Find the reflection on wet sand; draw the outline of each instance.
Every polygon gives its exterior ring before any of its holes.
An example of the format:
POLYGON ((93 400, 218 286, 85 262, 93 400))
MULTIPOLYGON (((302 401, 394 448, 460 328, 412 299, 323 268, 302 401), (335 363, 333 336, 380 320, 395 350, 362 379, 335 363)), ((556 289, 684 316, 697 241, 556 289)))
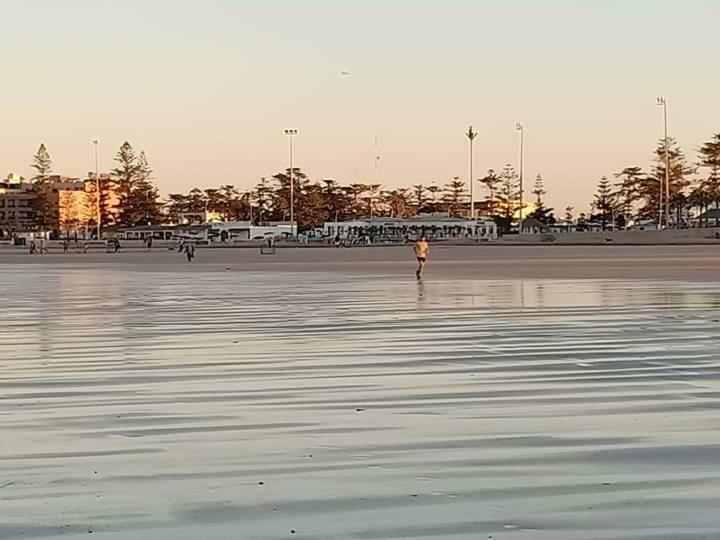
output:
POLYGON ((720 286, 616 281, 446 281, 361 278, 340 274, 93 271, 54 271, 11 267, 4 269, 6 299, 0 341, 0 509, 0 538, 86 537, 89 531, 102 538, 257 539, 296 538, 579 539, 716 538, 720 531, 715 509, 720 490, 720 444, 713 429, 720 417, 719 324, 720 286))

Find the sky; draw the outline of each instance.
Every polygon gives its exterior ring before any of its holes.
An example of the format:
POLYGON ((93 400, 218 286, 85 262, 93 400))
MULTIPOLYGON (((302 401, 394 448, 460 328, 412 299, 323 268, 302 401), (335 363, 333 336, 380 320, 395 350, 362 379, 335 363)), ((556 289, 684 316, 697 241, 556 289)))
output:
POLYGON ((650 167, 653 149, 662 134, 662 113, 655 101, 659 94, 668 99, 670 133, 694 161, 698 146, 720 130, 720 71, 717 66, 717 36, 720 2, 713 0, 122 0, 0 0, 0 176, 12 172, 32 176, 29 164, 40 142, 47 143, 56 173, 79 177, 94 168, 92 139, 99 139, 101 169, 109 169, 119 146, 126 140, 146 152, 162 194, 231 183, 245 190, 288 166, 288 141, 283 129, 295 127, 294 163, 314 179, 333 178, 341 182, 379 182, 389 188, 419 183, 443 185, 456 176, 468 179, 468 143, 464 133, 471 123, 479 134, 475 142, 475 176, 519 161, 517 122, 524 123, 526 190, 538 173, 545 179, 548 203, 560 211, 568 205, 586 211, 599 178, 632 165, 650 167), (381 160, 376 168, 375 140, 381 160))

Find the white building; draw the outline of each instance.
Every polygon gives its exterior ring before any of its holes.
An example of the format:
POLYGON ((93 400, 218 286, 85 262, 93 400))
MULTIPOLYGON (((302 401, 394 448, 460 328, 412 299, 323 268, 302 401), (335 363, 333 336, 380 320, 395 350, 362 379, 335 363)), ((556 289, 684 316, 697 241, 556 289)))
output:
POLYGON ((245 241, 254 240, 264 240, 268 238, 288 238, 291 234, 291 227, 289 223, 269 223, 265 225, 258 226, 254 225, 249 221, 214 221, 209 224, 211 237, 218 241, 225 242, 245 241))
POLYGON ((486 220, 469 220, 457 218, 429 216, 403 219, 387 218, 374 218, 361 220, 338 222, 326 222, 323 227, 322 234, 327 239, 338 238, 342 240, 349 240, 372 243, 413 241, 423 233, 431 240, 463 239, 492 240, 497 238, 497 227, 494 221, 486 220))

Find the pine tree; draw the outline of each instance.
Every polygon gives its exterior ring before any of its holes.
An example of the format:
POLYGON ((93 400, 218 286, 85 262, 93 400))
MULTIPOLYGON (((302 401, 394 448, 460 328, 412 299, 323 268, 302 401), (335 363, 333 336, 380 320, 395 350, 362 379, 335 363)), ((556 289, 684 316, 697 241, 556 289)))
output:
POLYGON ((564 217, 564 221, 568 224, 572 224, 574 221, 574 208, 571 206, 566 206, 565 211, 564 217))
POLYGON ((71 232, 75 232, 80 224, 80 209, 77 203, 77 199, 74 192, 65 190, 64 190, 59 193, 59 203, 62 210, 59 217, 59 222, 60 230, 65 232, 68 237, 71 232))
POLYGON ((426 207, 429 201, 428 197, 426 195, 427 189, 423 184, 412 185, 412 188, 414 195, 416 209, 416 213, 419 214, 426 211, 426 207))
POLYGON ((96 230, 97 225, 98 203, 98 183, 100 188, 99 197, 99 209, 101 224, 101 228, 116 225, 117 223, 118 208, 115 193, 115 184, 113 180, 106 175, 100 174, 98 181, 93 177, 85 181, 85 191, 82 204, 83 209, 82 213, 85 217, 82 224, 91 232, 96 230))
MULTIPOLYGON (((695 168, 689 166, 683 153, 675 139, 669 137, 668 141, 669 173, 669 183, 671 215, 675 213, 675 224, 679 223, 682 210, 686 203, 687 199, 684 192, 686 188, 691 184, 687 177, 695 172, 695 168)), ((658 145, 655 151, 655 155, 656 165, 654 171, 654 176, 658 186, 664 186, 666 165, 665 160, 665 153, 666 144, 665 140, 661 140, 658 145)), ((665 188, 663 187, 663 202, 665 195, 665 188)))
POLYGON ((140 171, 138 159, 131 144, 126 141, 120 148, 115 158, 119 165, 112 170, 112 177, 116 184, 119 201, 119 214, 118 221, 120 225, 129 226, 135 225, 136 212, 134 208, 130 208, 130 198, 134 183, 140 171))
POLYGON ((606 230, 607 224, 613 220, 613 212, 615 205, 614 199, 609 179, 605 176, 602 176, 598 184, 597 192, 594 197, 593 207, 595 208, 596 214, 592 215, 592 219, 596 219, 601 222, 602 230, 606 230))
MULTIPOLYGON (((217 191, 217 201, 215 210, 221 215, 224 220, 231 221, 236 221, 250 218, 250 199, 249 195, 243 198, 237 188, 234 185, 228 184, 220 187, 217 191)), ((209 200, 208 205, 211 206, 213 205, 209 200)))
POLYGON ((403 219, 410 216, 414 213, 410 199, 410 197, 407 189, 402 188, 385 192, 384 197, 385 202, 389 208, 390 212, 390 217, 403 219))
MULTIPOLYGON (((633 217, 633 209, 636 202, 641 199, 641 192, 646 181, 647 176, 640 167, 627 167, 613 176, 620 181, 614 184, 615 188, 613 196, 617 202, 620 213, 622 217, 623 226, 626 227, 628 223, 633 217)), ((656 188, 656 182, 652 181, 652 187, 656 188)), ((652 209, 653 213, 657 211, 657 205, 652 209)), ((657 189, 654 189, 656 195, 657 197, 657 189)))
POLYGON ((689 199, 693 206, 700 206, 701 213, 713 205, 717 208, 720 203, 720 133, 713 135, 710 141, 703 144, 699 151, 700 157, 700 168, 706 170, 706 175, 700 181, 691 194, 689 199))
POLYGON ((500 184, 499 191, 496 195, 498 209, 500 216, 509 221, 511 221, 519 207, 518 203, 519 193, 518 185, 519 177, 512 165, 508 164, 504 168, 499 177, 500 184))
POLYGON ((36 182, 46 180, 47 177, 52 170, 52 161, 49 153, 44 143, 41 143, 36 153, 33 158, 33 162, 30 166, 35 169, 37 173, 32 179, 36 182))
POLYGON ((271 199, 272 190, 267 179, 263 176, 255 188, 254 197, 257 203, 258 212, 257 221, 260 225, 266 220, 270 211, 269 206, 271 199))
POLYGON ((430 213, 434 213, 438 211, 437 195, 440 191, 440 187, 436 185, 431 185, 426 188, 430 196, 430 200, 428 205, 430 213))
MULTIPOLYGON (((277 173, 272 177, 276 184, 275 189, 271 191, 272 211, 273 219, 281 221, 290 221, 290 170, 286 169, 285 171, 277 173)), ((302 219, 300 210, 307 201, 305 201, 306 190, 309 183, 308 179, 304 172, 299 168, 294 167, 292 172, 293 182, 294 213, 296 224, 299 231, 305 224, 302 219)))
POLYGON ((152 183, 152 171, 143 152, 137 157, 130 143, 125 142, 121 147, 116 157, 119 166, 113 169, 113 176, 115 180, 120 200, 120 213, 118 219, 119 223, 124 226, 158 223, 162 220, 161 205, 157 188, 152 183))
POLYGON ((42 230, 47 230, 56 231, 59 226, 59 213, 58 209, 59 205, 48 175, 52 172, 52 161, 49 153, 44 143, 41 143, 34 157, 31 166, 36 172, 32 179, 35 198, 33 202, 33 209, 38 227, 42 230))
POLYGON ((322 190, 323 204, 327 211, 330 220, 334 221, 347 219, 350 215, 352 202, 346 190, 342 189, 340 185, 333 179, 324 179, 322 182, 322 190))
POLYGON ((700 157, 700 166, 704 168, 708 169, 708 175, 714 180, 720 182, 720 133, 713 135, 710 141, 703 144, 699 151, 700 157))
POLYGON ((371 218, 375 215, 375 207, 379 197, 379 193, 381 188, 381 184, 374 183, 369 185, 369 189, 368 190, 369 194, 368 201, 368 213, 371 218))
POLYGON ((489 193, 486 197, 486 201, 488 202, 488 212, 492 217, 496 213, 498 205, 497 195, 499 186, 501 182, 500 176, 492 169, 489 169, 485 177, 481 178, 479 181, 487 187, 489 193))
POLYGON ((453 180, 445 186, 445 193, 443 199, 448 208, 448 213, 450 217, 458 217, 462 214, 461 207, 467 196, 465 184, 459 177, 453 177, 453 180))
POLYGON ((299 201, 300 203, 296 208, 296 212, 298 227, 298 231, 306 231, 321 227, 323 223, 329 220, 330 216, 327 208, 322 186, 316 183, 312 183, 308 181, 303 187, 299 201))
POLYGON ((542 176, 538 174, 535 179, 534 186, 532 193, 536 196, 535 208, 528 216, 527 218, 536 219, 542 223, 549 225, 555 224, 557 222, 552 209, 545 206, 543 196, 547 194, 546 190, 544 188, 544 184, 542 176))
POLYGON ((97 224, 97 196, 95 183, 94 181, 90 183, 86 183, 86 186, 82 201, 82 209, 81 214, 85 217, 80 224, 85 227, 88 232, 91 230, 96 230, 97 224))
POLYGON ((152 224, 156 224, 162 221, 162 217, 161 205, 157 188, 152 184, 152 170, 149 165, 144 151, 141 151, 138 161, 136 175, 132 184, 129 198, 127 202, 128 209, 128 213, 133 224, 145 223, 152 224))
POLYGON ((347 194, 350 196, 352 204, 351 209, 352 216, 356 218, 366 217, 366 208, 361 203, 363 198, 362 195, 368 191, 370 187, 366 184, 360 183, 354 183, 349 185, 346 189, 347 194))

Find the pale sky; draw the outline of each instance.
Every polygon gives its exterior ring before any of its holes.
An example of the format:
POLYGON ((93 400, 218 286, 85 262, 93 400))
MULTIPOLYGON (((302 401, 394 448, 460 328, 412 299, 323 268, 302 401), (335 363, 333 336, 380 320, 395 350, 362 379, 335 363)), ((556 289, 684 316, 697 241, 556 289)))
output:
POLYGON ((12 171, 29 176, 32 155, 42 140, 48 145, 58 173, 77 177, 92 169, 92 139, 101 140, 101 169, 109 169, 113 155, 124 139, 146 151, 162 194, 230 183, 244 189, 288 166, 288 150, 283 128, 298 128, 294 162, 313 178, 373 182, 375 137, 381 153, 380 180, 386 187, 447 182, 452 176, 468 177, 468 151, 464 133, 470 123, 480 132, 476 142, 476 173, 518 161, 517 120, 526 124, 526 186, 540 173, 545 177, 549 203, 559 212, 569 204, 586 211, 598 178, 631 165, 649 166, 654 143, 662 136, 662 115, 654 100, 660 93, 669 99, 670 130, 692 158, 701 143, 720 130, 720 75, 717 52, 720 4, 715 0, 15 0, 0 0, 0 176, 12 171))

